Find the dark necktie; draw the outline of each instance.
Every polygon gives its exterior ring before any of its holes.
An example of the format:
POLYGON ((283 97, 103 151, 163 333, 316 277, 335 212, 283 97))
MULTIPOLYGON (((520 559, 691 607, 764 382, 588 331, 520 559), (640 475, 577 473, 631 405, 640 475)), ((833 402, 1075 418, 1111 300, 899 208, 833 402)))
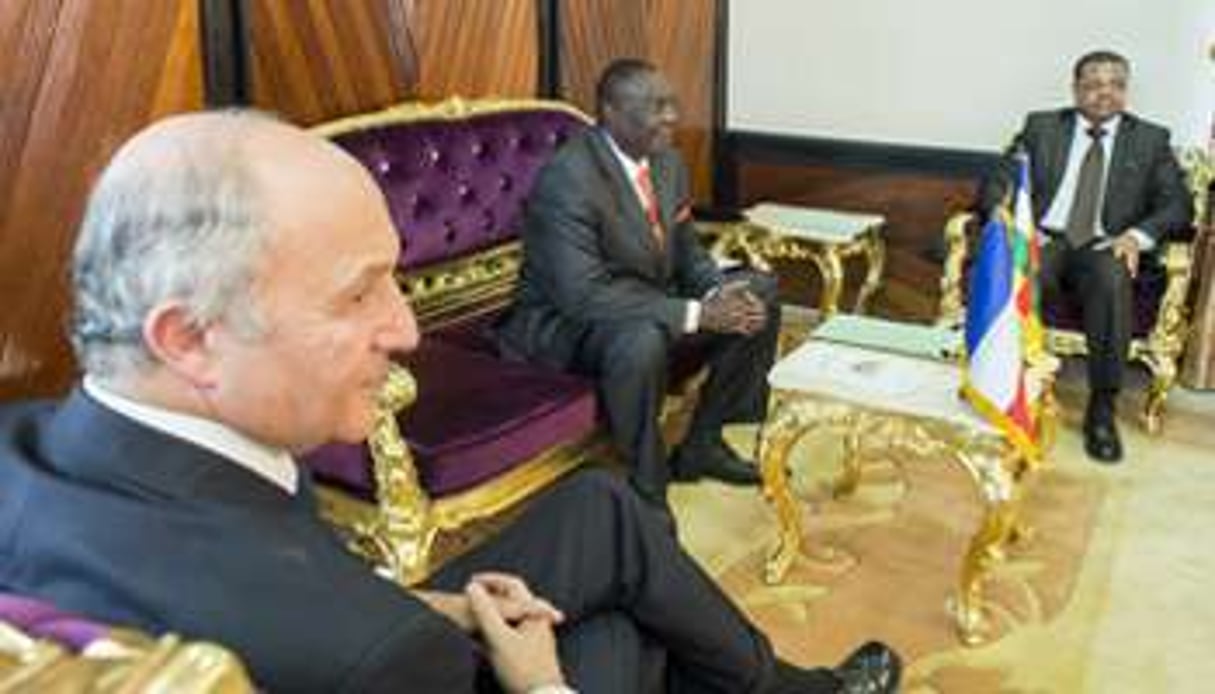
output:
POLYGON ((1082 161, 1074 194, 1066 225, 1066 238, 1071 247, 1076 248, 1083 247, 1095 238, 1103 183, 1105 152, 1102 140, 1105 133, 1099 126, 1086 130, 1091 139, 1089 147, 1082 161))

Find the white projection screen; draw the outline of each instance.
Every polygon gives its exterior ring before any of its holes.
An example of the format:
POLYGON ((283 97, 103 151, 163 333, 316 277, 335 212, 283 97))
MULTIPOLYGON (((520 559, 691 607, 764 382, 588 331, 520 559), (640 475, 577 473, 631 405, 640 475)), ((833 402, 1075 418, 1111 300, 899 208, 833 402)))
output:
POLYGON ((1075 57, 1092 48, 1111 48, 1132 61, 1131 110, 1172 127, 1175 144, 1207 145, 1215 115, 1215 61, 1210 54, 1215 38, 1215 0, 732 0, 729 4, 727 127, 731 129, 799 136, 980 151, 997 150, 1008 140, 1027 111, 1070 103, 1070 70, 1075 57))

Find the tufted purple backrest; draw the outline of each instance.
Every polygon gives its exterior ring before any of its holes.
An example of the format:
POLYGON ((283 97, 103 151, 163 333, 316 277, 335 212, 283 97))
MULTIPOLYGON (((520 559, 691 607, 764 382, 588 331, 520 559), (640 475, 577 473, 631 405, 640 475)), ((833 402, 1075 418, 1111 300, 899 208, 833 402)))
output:
POLYGON ((0 621, 12 625, 31 637, 53 641, 75 651, 82 651, 94 642, 107 636, 110 630, 107 625, 73 614, 65 612, 46 602, 25 596, 0 592, 0 621))
POLYGON ((405 247, 399 265, 401 270, 421 268, 512 240, 518 237, 523 206, 538 171, 562 143, 589 124, 587 117, 565 103, 536 100, 482 104, 454 100, 433 106, 402 106, 374 114, 347 119, 317 128, 366 166, 384 191, 394 223, 405 247))

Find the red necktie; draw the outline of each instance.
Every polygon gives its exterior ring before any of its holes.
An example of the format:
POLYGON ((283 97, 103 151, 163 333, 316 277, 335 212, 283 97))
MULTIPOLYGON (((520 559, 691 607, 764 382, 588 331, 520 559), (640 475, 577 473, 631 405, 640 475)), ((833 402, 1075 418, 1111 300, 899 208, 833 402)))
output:
POLYGON ((654 192, 648 164, 642 164, 637 171, 637 186, 640 191, 647 220, 651 227, 651 232, 659 248, 663 247, 665 242, 664 233, 660 220, 658 203, 654 192))

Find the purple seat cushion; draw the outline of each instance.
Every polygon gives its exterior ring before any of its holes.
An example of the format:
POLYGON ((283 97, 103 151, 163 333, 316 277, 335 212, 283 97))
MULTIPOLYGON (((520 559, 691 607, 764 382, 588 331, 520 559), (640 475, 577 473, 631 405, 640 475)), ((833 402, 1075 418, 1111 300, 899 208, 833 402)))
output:
MULTIPOLYGON (((526 364, 507 361, 448 342, 428 339, 406 361, 418 384, 418 400, 401 417, 402 430, 412 452, 422 485, 432 497, 440 497, 470 488, 560 444, 578 441, 592 432, 596 424, 595 394, 590 383, 578 377, 526 364)), ((374 481, 365 446, 329 446, 312 453, 307 459, 318 475, 368 496, 374 491, 374 481)))
POLYGON ((332 138, 367 167, 385 193, 391 216, 404 245, 399 267, 406 270, 468 255, 472 251, 487 248, 517 238, 523 206, 537 173, 561 144, 588 125, 584 120, 566 111, 534 109, 489 113, 461 119, 420 121, 372 127, 332 138))
POLYGON ((8 593, 0 593, 0 620, 9 623, 32 637, 54 641, 74 651, 81 651, 96 640, 106 637, 110 630, 107 625, 76 615, 65 612, 46 602, 34 598, 8 593))
POLYGON ((596 424, 595 394, 591 383, 581 378, 523 363, 511 362, 434 339, 409 357, 410 365, 419 382, 419 400, 402 418, 403 431, 420 465, 426 488, 439 495, 467 489, 559 444, 578 441, 592 432, 596 424))

